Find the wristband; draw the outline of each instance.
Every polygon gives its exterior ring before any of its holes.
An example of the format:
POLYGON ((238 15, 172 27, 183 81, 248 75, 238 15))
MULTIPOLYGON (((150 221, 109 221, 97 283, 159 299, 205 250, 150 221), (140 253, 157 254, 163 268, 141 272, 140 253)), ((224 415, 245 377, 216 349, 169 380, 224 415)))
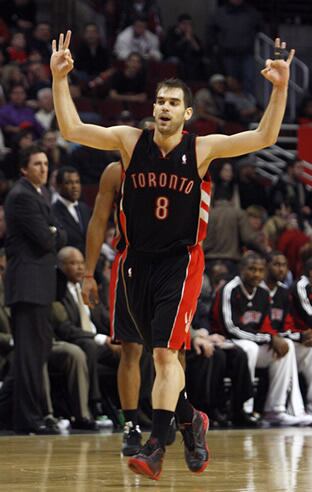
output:
POLYGON ((83 278, 94 278, 94 275, 90 274, 85 274, 87 275, 83 275, 83 278))

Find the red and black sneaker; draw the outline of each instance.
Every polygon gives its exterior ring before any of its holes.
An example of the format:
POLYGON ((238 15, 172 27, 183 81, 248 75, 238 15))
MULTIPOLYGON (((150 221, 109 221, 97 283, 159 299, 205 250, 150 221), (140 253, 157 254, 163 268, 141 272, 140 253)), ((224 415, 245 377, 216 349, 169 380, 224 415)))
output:
POLYGON ((164 448, 162 448, 157 438, 150 438, 142 448, 139 453, 128 459, 128 464, 129 468, 136 474, 144 475, 154 480, 159 480, 162 471, 162 467, 163 459, 165 452, 164 448))
POLYGON ((182 434, 184 443, 184 454, 186 463, 190 471, 197 473, 202 473, 207 467, 209 460, 209 450, 206 441, 206 436, 209 426, 209 420, 207 415, 200 411, 194 409, 194 415, 192 421, 193 423, 180 425, 180 430, 182 434))

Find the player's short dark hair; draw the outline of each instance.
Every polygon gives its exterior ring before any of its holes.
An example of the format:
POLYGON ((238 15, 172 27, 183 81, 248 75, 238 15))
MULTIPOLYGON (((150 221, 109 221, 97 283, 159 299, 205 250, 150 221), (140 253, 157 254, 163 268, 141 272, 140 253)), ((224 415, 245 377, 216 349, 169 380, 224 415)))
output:
POLYGON ((264 262, 266 261, 265 258, 258 253, 253 251, 250 251, 243 255, 243 256, 240 261, 239 266, 239 270, 241 271, 245 268, 251 263, 254 262, 259 261, 259 260, 264 262))
POLYGON ((63 184, 64 182, 64 178, 66 173, 73 174, 77 174, 80 176, 79 172, 78 171, 75 167, 71 166, 63 166, 59 168, 56 177, 56 184, 59 185, 63 184))
POLYGON ((31 156, 38 153, 46 153, 44 149, 39 145, 38 144, 34 144, 22 150, 19 154, 19 168, 27 168, 31 156))
POLYGON ((156 90, 156 97, 157 97, 159 90, 164 87, 173 88, 178 88, 182 89, 184 97, 184 103, 186 108, 188 107, 192 107, 193 102, 193 98, 192 93, 190 88, 183 80, 176 78, 171 78, 162 81, 158 83, 156 90))

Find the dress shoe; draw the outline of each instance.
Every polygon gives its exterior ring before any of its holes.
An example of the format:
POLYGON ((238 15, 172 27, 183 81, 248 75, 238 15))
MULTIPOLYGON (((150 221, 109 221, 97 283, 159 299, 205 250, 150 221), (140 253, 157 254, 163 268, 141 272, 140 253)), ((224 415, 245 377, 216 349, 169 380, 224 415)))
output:
POLYGON ((218 409, 213 409, 213 410, 209 412, 209 414, 210 424, 212 428, 226 428, 230 427, 231 422, 230 424, 228 417, 225 413, 223 413, 218 409))
POLYGON ((37 429, 31 430, 29 432, 30 434, 41 435, 60 435, 61 433, 60 429, 55 425, 48 426, 46 425, 41 425, 36 428, 37 429))
POLYGON ((246 428, 244 427, 252 428, 256 428, 260 426, 259 418, 255 416, 255 415, 251 413, 247 413, 243 411, 233 417, 232 421, 234 426, 237 427, 241 427, 246 428))
POLYGON ((80 430, 93 431, 99 431, 100 429, 97 423, 97 422, 92 419, 88 418, 83 418, 81 419, 76 419, 71 422, 71 425, 72 429, 80 430))

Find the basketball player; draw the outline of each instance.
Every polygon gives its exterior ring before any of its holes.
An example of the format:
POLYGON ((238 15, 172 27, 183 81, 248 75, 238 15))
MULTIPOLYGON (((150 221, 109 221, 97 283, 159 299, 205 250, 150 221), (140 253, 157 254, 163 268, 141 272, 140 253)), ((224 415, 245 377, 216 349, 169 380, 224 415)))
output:
MULTIPOLYGON (((210 162, 216 158, 227 158, 252 152, 271 145, 276 141, 286 107, 289 67, 294 55, 293 49, 286 60, 267 60, 262 75, 274 85, 269 104, 256 130, 243 132, 235 135, 210 135, 203 137, 182 133, 184 123, 192 117, 191 93, 188 87, 180 80, 163 81, 158 85, 154 107, 155 132, 124 126, 118 126, 106 128, 82 123, 70 96, 67 75, 73 68, 73 62, 69 48, 71 34, 69 30, 64 41, 64 34, 60 35, 58 45, 53 39, 51 64, 55 110, 62 135, 68 140, 103 150, 119 150, 125 173, 122 189, 120 224, 126 247, 122 256, 122 271, 128 308, 137 327, 148 344, 152 347, 156 376, 152 392, 153 412, 153 422, 151 436, 138 454, 129 458, 129 467, 135 472, 156 480, 160 477, 169 425, 176 409, 178 415, 183 414, 185 424, 181 430, 184 438, 184 452, 187 465, 192 472, 200 473, 207 467, 209 455, 205 435, 208 428, 208 416, 192 408, 183 397, 185 382, 184 371, 178 359, 178 351, 188 340, 190 326, 200 292, 204 262, 203 253, 199 243, 204 237, 207 226, 210 195, 210 181, 205 178, 210 162)), ((285 48, 285 43, 276 42, 276 51, 285 48)))
MULTIPOLYGON (((141 380, 140 361, 143 350, 143 340, 137 331, 132 319, 128 312, 124 294, 124 288, 121 273, 121 253, 125 247, 125 243, 117 232, 113 244, 117 251, 112 267, 112 272, 110 286, 110 334, 112 339, 121 342, 121 355, 118 370, 118 391, 125 419, 122 452, 124 456, 131 456, 137 453, 141 447, 141 432, 138 423, 138 405, 141 380)), ((121 162, 113 162, 102 172, 99 188, 87 233, 86 242, 86 269, 89 273, 94 271, 105 236, 108 221, 114 206, 118 207, 119 196, 123 173, 121 162)), ((92 306, 98 302, 98 288, 93 276, 88 275, 83 279, 82 292, 86 303, 92 306)), ((173 442, 175 434, 174 420, 166 444, 173 442)), ((117 220, 117 211, 116 207, 115 214, 117 220)))

